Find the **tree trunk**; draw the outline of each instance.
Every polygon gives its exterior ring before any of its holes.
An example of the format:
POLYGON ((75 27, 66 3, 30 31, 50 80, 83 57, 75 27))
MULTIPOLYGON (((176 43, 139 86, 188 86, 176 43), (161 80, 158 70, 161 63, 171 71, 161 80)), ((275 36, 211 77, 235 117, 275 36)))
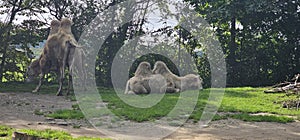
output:
POLYGON ((228 82, 229 85, 231 85, 237 82, 233 82, 237 80, 238 80, 239 74, 237 72, 236 54, 237 46, 235 41, 236 39, 236 18, 234 15, 231 19, 231 24, 230 33, 231 33, 230 37, 229 50, 229 54, 227 60, 227 62, 229 66, 229 77, 231 82, 228 82))
POLYGON ((235 38, 236 40, 236 18, 233 16, 231 20, 231 27, 230 31, 231 35, 230 39, 231 37, 230 42, 230 54, 232 59, 235 59, 236 45, 235 38))
POLYGON ((11 13, 9 20, 9 21, 6 26, 6 29, 4 25, 4 30, 3 34, 5 34, 5 32, 7 33, 6 36, 3 35, 4 39, 5 38, 3 42, 4 42, 4 48, 2 54, 1 62, 0 67, 0 83, 2 83, 3 77, 3 73, 5 72, 4 65, 5 67, 5 62, 7 55, 7 51, 9 44, 11 32, 13 20, 15 19, 16 14, 20 11, 20 7, 23 2, 23 0, 18 1, 16 0, 15 3, 12 8, 11 13), (18 2, 18 5, 16 5, 17 3, 18 2))

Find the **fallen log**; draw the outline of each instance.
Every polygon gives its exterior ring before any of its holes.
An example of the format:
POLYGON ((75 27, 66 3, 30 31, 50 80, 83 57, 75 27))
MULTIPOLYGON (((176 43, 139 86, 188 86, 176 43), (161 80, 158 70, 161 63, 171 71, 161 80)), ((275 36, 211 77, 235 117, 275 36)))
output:
POLYGON ((290 92, 295 93, 299 93, 300 89, 300 82, 298 82, 299 77, 300 79, 300 74, 296 74, 298 75, 295 75, 293 79, 295 81, 291 82, 286 82, 277 84, 273 86, 269 89, 265 90, 264 93, 286 93, 290 92))
POLYGON ((297 84, 291 84, 281 87, 273 88, 263 91, 266 93, 281 93, 291 91, 294 93, 296 93, 300 91, 300 83, 295 83, 297 84))

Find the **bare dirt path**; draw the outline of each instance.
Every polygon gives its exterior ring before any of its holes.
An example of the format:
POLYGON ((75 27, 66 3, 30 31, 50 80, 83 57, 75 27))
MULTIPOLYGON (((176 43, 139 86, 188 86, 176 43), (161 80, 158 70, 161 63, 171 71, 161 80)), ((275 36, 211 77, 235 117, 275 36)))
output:
POLYGON ((40 94, 24 93, 0 93, 0 124, 10 126, 14 128, 21 129, 25 128, 26 129, 36 129, 40 130, 43 129, 47 129, 62 130, 71 133, 74 137, 80 136, 84 136, 103 137, 104 135, 100 133, 91 126, 87 121, 83 120, 65 120, 55 119, 57 120, 47 118, 42 115, 36 115, 39 113, 47 113, 55 111, 59 109, 72 109, 72 105, 77 103, 69 100, 64 97, 60 96, 60 97, 53 95, 40 94), (79 128, 75 128, 72 126, 82 126, 79 128))
POLYGON ((183 140, 181 139, 190 140, 247 140, 300 140, 300 123, 298 122, 291 123, 285 124, 278 123, 262 122, 246 122, 238 120, 232 119, 223 120, 211 122, 209 127, 201 129, 196 127, 192 125, 180 129, 175 133, 166 138, 166 140, 183 140))
MULTIPOLYGON (((52 112, 59 109, 71 109, 72 105, 77 103, 69 100, 64 97, 58 97, 54 95, 37 94, 27 93, 0 93, 0 124, 10 126, 19 129, 25 128, 38 129, 49 129, 62 130, 70 133, 75 136, 107 137, 94 129, 86 120, 52 120, 47 118, 42 115, 35 115, 39 112, 52 112), (79 128, 73 128, 73 126, 82 126, 79 128)), ((300 123, 298 122, 283 124, 279 123, 257 122, 244 122, 239 120, 229 119, 227 120, 223 120, 211 122, 209 126, 202 129, 196 125, 188 123, 183 127, 179 129, 171 135, 165 138, 167 140, 252 140, 256 139, 285 140, 285 139, 294 140, 300 139, 300 123)))

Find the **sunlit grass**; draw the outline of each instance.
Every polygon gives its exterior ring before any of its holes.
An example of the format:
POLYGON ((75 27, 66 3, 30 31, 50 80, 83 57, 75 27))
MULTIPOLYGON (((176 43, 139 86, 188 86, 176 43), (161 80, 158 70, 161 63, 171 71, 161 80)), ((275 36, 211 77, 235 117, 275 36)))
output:
POLYGON ((233 114, 219 115, 215 115, 213 119, 214 121, 219 120, 226 119, 230 118, 237 119, 250 122, 272 122, 285 123, 294 122, 294 119, 289 117, 283 116, 266 115, 252 115, 245 113, 241 113, 237 114, 233 114))
POLYGON ((83 113, 79 110, 78 110, 63 109, 59 110, 58 110, 53 113, 45 115, 48 117, 50 117, 56 119, 83 119, 84 117, 83 113))
MULTIPOLYGON (((214 120, 230 118, 240 119, 246 121, 263 121, 286 122, 290 122, 292 119, 285 116, 291 116, 295 118, 300 118, 300 112, 295 109, 290 109, 282 108, 281 102, 284 100, 297 97, 292 95, 288 97, 281 93, 275 94, 266 94, 263 92, 266 88, 241 87, 239 88, 227 88, 218 109, 218 112, 223 112, 220 114, 226 114, 234 112, 234 115, 216 116, 215 115, 214 120), (253 116, 248 114, 254 114, 257 113, 261 113, 276 114, 276 116, 253 116)), ((148 108, 142 108, 131 106, 126 103, 117 95, 113 89, 107 88, 99 88, 98 90, 101 94, 95 94, 92 96, 83 96, 88 101, 100 97, 107 105, 108 109, 95 109, 92 103, 87 102, 84 106, 89 109, 84 110, 88 118, 95 116, 95 117, 112 113, 115 115, 125 119, 139 122, 156 120, 166 116, 174 107, 178 103, 180 95, 178 94, 167 94, 156 104, 148 108)), ((197 103, 189 118, 195 122, 197 122, 201 117, 203 111, 207 104, 211 89, 204 89, 199 92, 197 103)), ((58 110, 52 114, 54 118, 80 119, 84 117, 79 110, 58 110)), ((0 92, 25 92, 36 86, 28 84, 30 85, 15 84, 11 85, 7 84, 8 85, 0 85, 0 92)), ((43 93, 55 94, 57 85, 44 85, 42 92, 43 93)), ((133 95, 121 95, 124 96, 133 102, 137 102, 133 95)), ((181 94, 191 95, 191 96, 198 93, 191 91, 187 91, 181 94)), ((193 100, 188 97, 184 99, 187 102, 193 100)), ((183 106, 182 110, 187 109, 183 106)), ((146 96, 145 94, 140 96, 146 96)), ((145 101, 145 103, 149 101, 145 101)))
MULTIPOLYGON (((283 94, 265 94, 263 91, 267 88, 259 88, 244 87, 240 88, 227 88, 223 97, 221 105, 218 111, 226 113, 227 112, 235 112, 236 114, 223 117, 224 119, 229 117, 246 121, 263 121, 280 122, 284 123, 293 121, 293 118, 287 117, 285 116, 299 116, 300 112, 295 109, 290 109, 282 108, 280 102, 286 99, 292 97, 287 97, 283 94), (255 116, 249 115, 254 113, 262 113, 277 114, 277 116, 269 116, 259 115, 255 116)), ((114 113, 121 116, 126 116, 127 119, 138 121, 146 121, 159 118, 165 116, 174 106, 178 100, 179 94, 166 94, 164 98, 156 105, 150 108, 144 109, 135 108, 126 104, 119 99, 115 94, 110 94, 106 92, 101 94, 103 100, 109 103, 109 106, 114 113)), ((203 111, 207 103, 208 97, 209 99, 210 89, 206 89, 199 92, 199 96, 198 101, 193 113, 191 114, 190 119, 196 121, 200 119, 203 111)), ((185 94, 194 94, 192 93, 186 92, 185 94)))
POLYGON ((13 129, 9 127, 0 125, 0 139, 9 140, 11 140, 12 132, 13 134, 14 129, 13 129))
POLYGON ((282 106, 280 102, 286 99, 291 98, 295 98, 292 96, 288 97, 281 93, 275 94, 265 94, 263 91, 267 88, 254 88, 246 87, 244 88, 227 88, 227 89, 220 108, 219 111, 224 112, 233 112, 254 113, 260 113, 260 112, 276 114, 287 115, 300 115, 300 111, 298 111, 294 109, 290 109, 282 108, 282 106))
POLYGON ((70 135, 69 133, 62 131, 48 129, 42 130, 24 129, 22 129, 18 130, 13 128, 1 125, 0 126, 0 139, 3 140, 11 140, 12 138, 12 134, 15 130, 16 131, 20 132, 25 133, 32 136, 36 136, 43 139, 47 139, 64 140, 108 140, 103 138, 83 137, 79 137, 75 138, 70 135))
POLYGON ((87 140, 108 140, 106 139, 100 138, 84 137, 80 137, 76 138, 72 137, 69 133, 63 131, 51 130, 52 129, 40 130, 24 129, 19 131, 22 132, 23 132, 29 135, 35 136, 45 139, 49 139, 66 140, 84 140, 82 139, 87 140))

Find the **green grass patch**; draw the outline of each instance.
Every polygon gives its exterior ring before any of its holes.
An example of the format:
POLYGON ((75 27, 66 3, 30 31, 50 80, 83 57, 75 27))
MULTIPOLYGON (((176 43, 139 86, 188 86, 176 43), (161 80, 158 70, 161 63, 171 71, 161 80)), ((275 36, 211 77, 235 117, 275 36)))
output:
POLYGON ((101 96, 104 102, 109 102, 108 106, 114 114, 120 117, 124 117, 130 120, 133 120, 138 122, 147 121, 151 121, 166 116, 174 107, 178 99, 178 95, 174 94, 165 96, 159 103, 152 107, 148 108, 139 108, 131 106, 122 101, 116 94, 103 94, 102 92, 101 96))
MULTIPOLYGON (((236 114, 228 116, 220 116, 216 115, 213 120, 224 119, 229 117, 231 118, 238 119, 246 121, 252 121, 277 122, 284 123, 291 122, 295 119, 291 118, 285 116, 299 116, 300 112, 294 109, 290 109, 282 108, 280 102, 286 99, 292 97, 285 97, 283 93, 273 94, 265 94, 263 91, 267 88, 258 88, 244 87, 242 88, 227 88, 223 97, 221 105, 219 109, 220 112, 240 112, 240 114, 236 114), (271 116, 257 115, 259 116, 249 115, 253 113, 263 113, 276 114, 276 116, 271 116)), ((125 117, 130 120, 139 121, 146 121, 158 119, 165 116, 174 107, 178 100, 180 94, 166 94, 164 98, 156 105, 150 108, 145 109, 135 108, 126 104, 118 97, 111 91, 107 90, 104 92, 101 91, 101 96, 104 101, 109 103, 109 107, 112 111, 116 115, 125 117)), ((196 122, 200 119, 203 111, 207 103, 211 89, 205 89, 200 92, 197 104, 193 112, 189 117, 196 122)), ((186 92, 183 94, 194 94, 192 93, 186 92)))
POLYGON ((6 140, 11 139, 12 134, 14 130, 15 129, 13 129, 9 127, 0 125, 0 139, 8 139, 6 140))
POLYGON ((109 140, 107 139, 102 138, 84 137, 80 137, 76 138, 72 137, 69 133, 63 131, 53 130, 49 129, 41 130, 25 129, 17 130, 13 128, 1 125, 0 126, 0 139, 3 140, 11 140, 12 138, 12 133, 15 131, 22 132, 32 136, 36 136, 43 139, 47 139, 64 140, 109 140))
POLYGON ((50 117, 56 119, 83 119, 84 117, 83 113, 79 110, 61 109, 63 110, 58 110, 53 113, 45 115, 48 117, 50 117))
MULTIPOLYGON (((1 83, 0 86, 0 92, 6 92, 11 93, 9 92, 18 93, 31 92, 35 89, 38 84, 39 83, 35 83, 17 82, 10 82, 6 83, 1 83)), ((36 94, 51 94, 55 95, 58 89, 59 85, 57 84, 52 84, 45 82, 44 81, 38 93, 33 93, 36 94)), ((67 93, 66 92, 67 84, 64 84, 63 89, 63 94, 67 93)), ((75 100, 75 98, 71 96, 70 95, 70 100, 75 100)), ((69 92, 72 93, 72 90, 69 92)))
MULTIPOLYGON (((123 101, 119 97, 115 92, 110 89, 101 89, 100 94, 103 101, 108 103, 108 108, 117 116, 131 120, 139 122, 148 121, 152 121, 164 117, 170 113, 172 111, 178 112, 179 113, 183 113, 179 115, 187 115, 183 112, 186 112, 185 109, 184 103, 188 103, 186 108, 188 108, 188 104, 191 100, 192 102, 192 97, 196 97, 193 95, 198 93, 192 91, 188 91, 182 94, 186 94, 186 98, 182 99, 181 99, 183 108, 181 108, 177 110, 173 110, 177 103, 178 103, 180 96, 180 94, 165 94, 163 98, 156 104, 150 107, 146 108, 135 107, 130 105, 129 105, 123 101)), ((121 95, 128 99, 131 103, 140 102, 135 96, 135 95, 121 95)), ((157 94, 153 94, 155 95, 152 95, 152 99, 160 99, 161 95, 157 94)), ((152 101, 148 100, 144 99, 146 100, 141 101, 146 104, 152 101)), ((146 96, 148 95, 140 95, 140 97, 146 96)), ((200 101, 202 105, 206 103, 200 101)), ((91 113, 93 113, 92 110, 91 113)))
POLYGON ((296 97, 291 96, 284 96, 286 95, 281 93, 275 94, 265 94, 263 91, 267 89, 265 88, 256 88, 246 87, 242 88, 227 88, 225 94, 223 98, 222 103, 219 109, 220 112, 232 112, 253 113, 266 113, 282 115, 286 115, 295 116, 300 115, 300 111, 298 111, 295 109, 290 109, 282 108, 282 106, 281 102, 284 100, 294 98, 296 97))
MULTIPOLYGON (((221 104, 218 110, 220 112, 236 112, 243 115, 227 116, 215 116, 213 120, 216 120, 230 117, 247 121, 263 121, 286 122, 290 122, 291 117, 287 119, 283 116, 292 116, 300 118, 300 111, 293 109, 282 108, 282 102, 287 99, 297 98, 297 95, 285 96, 281 93, 271 94, 266 94, 263 92, 267 88, 261 88, 241 87, 239 88, 226 88, 221 104), (255 113, 261 113, 276 114, 276 116, 258 116, 244 115, 247 114, 253 114, 255 113)), ((179 101, 180 95, 178 94, 167 94, 156 104, 148 108, 142 108, 131 106, 126 103, 117 95, 113 89, 105 88, 98 88, 99 93, 98 97, 93 97, 84 95, 87 101, 83 108, 87 108, 84 113, 90 117, 87 118, 95 117, 112 113, 119 117, 138 122, 156 120, 164 117, 171 112, 179 101), (92 103, 88 103, 91 98, 99 98, 100 96, 103 101, 107 103, 109 110, 101 108, 95 110, 95 105, 92 103)), ((202 113, 208 102, 211 90, 217 90, 215 89, 205 89, 200 91, 195 107, 189 118, 197 122, 201 117, 202 113)), ((74 105, 72 110, 59 110, 46 116, 62 119, 80 119, 84 118, 83 114, 79 110, 79 106, 74 105)), ((0 84, 0 92, 28 92, 35 88, 36 84, 27 84, 13 83, 12 85, 8 84, 0 84)), ((41 89, 41 93, 55 94, 57 89, 57 85, 44 85, 41 89)), ((138 102, 134 96, 130 95, 121 95, 134 102, 138 102)), ((188 96, 182 101, 185 102, 193 101, 193 99, 188 96)), ((181 94, 193 95, 196 94, 192 91, 187 91, 181 94)), ((187 107, 183 106, 181 109, 177 110, 178 113, 184 112, 187 107)), ((143 102, 148 103, 147 99, 143 102)), ((179 114, 183 116, 187 114, 179 114)), ((75 100, 74 96, 71 97, 75 100)), ((145 94, 140 96, 146 96, 145 94)))
MULTIPOLYGON (((254 121, 277 122, 285 123, 288 122, 292 122, 292 118, 285 117, 286 115, 293 116, 300 116, 300 112, 294 109, 290 109, 282 108, 280 103, 275 103, 282 101, 287 98, 292 98, 290 97, 285 97, 284 94, 266 94, 262 92, 266 89, 264 88, 258 88, 245 87, 241 88, 227 88, 223 97, 219 112, 237 112, 238 114, 227 116, 220 116, 218 115, 214 116, 213 120, 218 120, 222 119, 231 118, 238 119, 246 121, 254 121), (276 114, 276 116, 256 116, 248 115, 253 113, 263 113, 276 114)), ((165 94, 165 95, 158 104, 148 108, 139 108, 129 105, 120 99, 113 89, 105 88, 99 88, 100 94, 103 101, 106 102, 109 109, 115 115, 125 119, 140 122, 147 121, 151 121, 159 119, 168 115, 177 103, 179 98, 179 94, 165 94)), ((206 89, 199 92, 198 100, 193 112, 192 113, 189 118, 197 122, 201 117, 203 111, 207 104, 211 89, 206 89)), ((101 109, 97 110, 92 106, 90 107, 84 107, 86 108, 90 108, 90 110, 86 110, 86 114, 91 115, 88 117, 108 114, 109 110, 101 109)), ((69 114, 64 116, 58 118, 78 118, 76 117, 67 117, 70 116, 75 116, 71 113, 77 113, 79 112, 67 111, 61 111, 53 113, 55 114, 59 114, 58 116, 62 116, 61 114, 69 114)), ((135 98, 131 95, 123 95, 134 102, 135 98)), ((191 95, 196 93, 191 91, 187 91, 182 94, 187 94, 191 95)), ((188 98, 184 99, 187 102, 193 99, 188 98)), ((78 105, 74 105, 73 108, 79 109, 78 105)), ((90 100, 87 98, 98 98, 94 97, 86 96, 87 100, 90 100)))
POLYGON ((235 119, 244 120, 242 121, 258 122, 274 122, 285 123, 294 122, 294 119, 292 118, 287 117, 283 116, 278 116, 262 115, 251 115, 243 113, 244 114, 239 114, 231 115, 230 117, 235 119))
POLYGON ((294 119, 289 117, 283 116, 266 115, 252 115, 244 113, 240 113, 242 114, 235 114, 219 115, 215 115, 213 119, 214 121, 219 120, 231 118, 249 122, 270 122, 287 123, 294 122, 294 119))
MULTIPOLYGON (((0 92, 11 92, 18 93, 31 92, 36 88, 37 84, 38 83, 23 83, 19 82, 19 83, 14 82, 11 82, 7 83, 1 83, 0 86, 0 92)), ((58 87, 58 85, 56 84, 48 84, 44 83, 41 87, 39 92, 37 93, 42 94, 56 94, 58 87)))
POLYGON ((23 132, 29 135, 36 136, 44 139, 48 139, 65 140, 84 140, 82 139, 87 140, 106 140, 101 138, 84 137, 73 138, 69 133, 63 131, 51 130, 52 129, 40 130, 24 129, 22 130, 19 131, 22 132, 23 132))

